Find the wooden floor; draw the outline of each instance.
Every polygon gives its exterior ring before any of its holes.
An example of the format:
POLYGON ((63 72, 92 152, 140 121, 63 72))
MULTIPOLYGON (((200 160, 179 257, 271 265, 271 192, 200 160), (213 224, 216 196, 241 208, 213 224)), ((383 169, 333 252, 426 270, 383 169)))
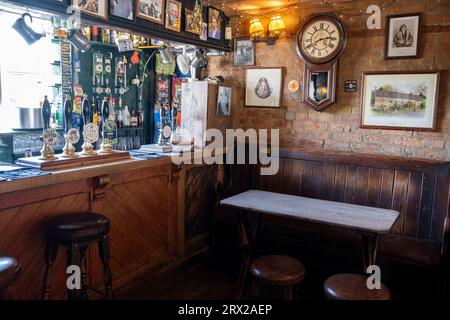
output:
POLYGON ((223 268, 206 258, 200 258, 186 263, 175 270, 164 275, 154 278, 155 277, 142 278, 120 289, 115 291, 115 298, 127 300, 131 299, 170 300, 229 300, 233 298, 237 281, 235 273, 223 268))

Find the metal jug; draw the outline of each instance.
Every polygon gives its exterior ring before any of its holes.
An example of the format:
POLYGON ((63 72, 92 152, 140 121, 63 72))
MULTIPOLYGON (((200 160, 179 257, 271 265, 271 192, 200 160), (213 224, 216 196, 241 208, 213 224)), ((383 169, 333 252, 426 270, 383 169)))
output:
POLYGON ((29 45, 33 44, 46 35, 43 33, 38 33, 33 30, 25 21, 25 17, 29 17, 31 24, 32 22, 32 16, 28 13, 24 13, 20 18, 16 20, 16 21, 12 27, 22 36, 29 45))

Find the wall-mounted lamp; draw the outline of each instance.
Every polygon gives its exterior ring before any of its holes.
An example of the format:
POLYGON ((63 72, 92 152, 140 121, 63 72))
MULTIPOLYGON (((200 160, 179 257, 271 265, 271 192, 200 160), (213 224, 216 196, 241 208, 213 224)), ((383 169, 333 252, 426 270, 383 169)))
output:
POLYGON ((285 23, 282 19, 281 16, 276 16, 272 17, 268 27, 269 31, 269 37, 275 37, 277 38, 284 34, 286 27, 285 23))
POLYGON ((280 15, 272 17, 268 27, 268 35, 269 36, 265 37, 265 31, 263 26, 259 19, 254 19, 250 21, 250 25, 249 32, 251 37, 257 42, 265 42, 269 45, 274 45, 281 35, 284 34, 286 28, 285 23, 280 15))

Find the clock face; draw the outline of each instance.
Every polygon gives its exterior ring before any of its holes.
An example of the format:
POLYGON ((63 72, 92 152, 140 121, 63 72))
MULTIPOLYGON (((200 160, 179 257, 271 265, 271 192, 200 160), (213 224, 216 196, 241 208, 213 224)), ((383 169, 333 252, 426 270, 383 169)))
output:
POLYGON ((337 56, 342 49, 344 44, 344 32, 337 19, 336 20, 330 17, 321 17, 319 16, 312 19, 304 25, 299 35, 298 44, 302 57, 306 60, 313 63, 322 63, 327 62, 337 56))

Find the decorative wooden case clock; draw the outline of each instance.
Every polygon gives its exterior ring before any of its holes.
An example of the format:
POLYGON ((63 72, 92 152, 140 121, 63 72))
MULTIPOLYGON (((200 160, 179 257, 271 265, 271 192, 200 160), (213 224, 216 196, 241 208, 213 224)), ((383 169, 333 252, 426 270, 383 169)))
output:
POLYGON ((338 17, 331 13, 323 13, 310 16, 299 32, 297 38, 297 51, 300 57, 306 62, 305 66, 304 81, 304 101, 318 112, 331 105, 336 102, 335 95, 336 91, 337 67, 338 60, 345 48, 347 39, 347 33, 344 24, 338 17))

